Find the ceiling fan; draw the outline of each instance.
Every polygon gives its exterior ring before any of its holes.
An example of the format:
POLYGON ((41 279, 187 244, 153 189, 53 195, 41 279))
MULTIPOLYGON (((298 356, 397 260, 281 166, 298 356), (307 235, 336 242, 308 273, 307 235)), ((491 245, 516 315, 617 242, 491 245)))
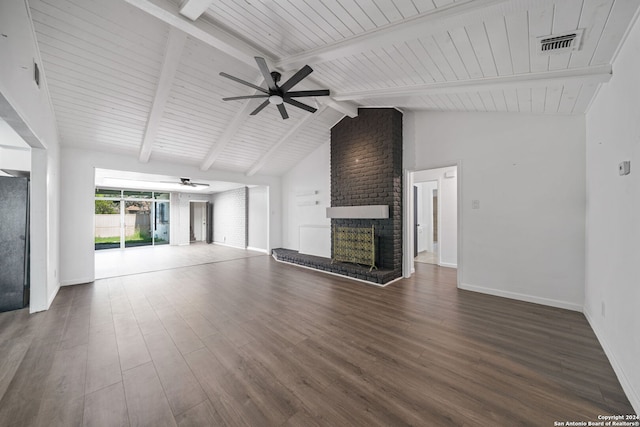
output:
MULTIPOLYGON (((190 178, 186 177, 180 177, 179 180, 179 185, 185 186, 196 187, 208 187, 211 185, 204 183, 200 183, 192 182, 190 178)), ((163 183, 175 184, 175 181, 160 181, 163 183)))
POLYGON ((203 183, 198 183, 192 182, 190 178, 186 177, 181 177, 180 180, 180 184, 184 186, 199 187, 209 187, 209 184, 203 183))
POLYGON ((283 119, 287 119, 289 116, 283 103, 286 103, 313 113, 317 111, 317 109, 292 98, 312 96, 329 96, 330 92, 328 89, 318 90, 290 91, 293 87, 310 74, 313 70, 310 66, 306 65, 296 72, 294 75, 281 85, 279 83, 281 76, 280 72, 274 71, 270 72, 264 58, 258 57, 254 57, 259 69, 267 83, 268 89, 263 88, 254 84, 222 72, 219 74, 222 76, 255 89, 264 94, 240 96, 223 98, 223 101, 239 100, 257 98, 266 98, 266 100, 255 109, 250 115, 256 115, 270 103, 277 105, 279 111, 283 119))

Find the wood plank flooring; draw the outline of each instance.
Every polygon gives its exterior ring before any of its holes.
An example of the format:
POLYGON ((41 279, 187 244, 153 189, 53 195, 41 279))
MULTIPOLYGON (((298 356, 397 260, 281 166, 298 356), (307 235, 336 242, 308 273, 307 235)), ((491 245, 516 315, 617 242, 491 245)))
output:
POLYGON ((203 242, 198 242, 183 246, 160 245, 154 246, 144 246, 121 249, 108 249, 95 251, 95 278, 100 279, 147 272, 151 272, 223 261, 255 256, 261 256, 265 254, 258 251, 241 249, 215 244, 207 244, 203 242))
POLYGON ((415 277, 380 288, 275 262, 270 256, 248 258, 100 280, 90 284, 62 288, 49 311, 29 316, 25 310, 0 314, 0 425, 5 426, 420 426, 552 426, 554 421, 596 421, 598 415, 634 413, 583 314, 458 290, 454 270, 418 263, 415 277))

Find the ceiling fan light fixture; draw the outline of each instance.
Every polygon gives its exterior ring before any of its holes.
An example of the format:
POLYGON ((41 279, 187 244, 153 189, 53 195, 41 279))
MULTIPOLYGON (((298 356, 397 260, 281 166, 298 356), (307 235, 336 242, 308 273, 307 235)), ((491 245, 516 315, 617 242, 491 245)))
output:
POLYGON ((283 100, 282 96, 278 95, 270 95, 268 99, 269 103, 276 105, 280 105, 283 104, 284 100, 283 100))
POLYGON ((239 96, 222 98, 223 101, 242 100, 256 98, 267 98, 249 115, 253 116, 257 114, 270 104, 276 105, 283 120, 289 118, 284 102, 288 104, 312 113, 315 113, 318 109, 304 103, 300 102, 292 98, 307 97, 330 96, 330 91, 327 89, 313 90, 289 91, 302 80, 308 76, 314 70, 306 64, 285 82, 281 85, 278 84, 281 78, 281 74, 276 71, 269 71, 267 64, 264 58, 260 57, 254 57, 258 67, 269 89, 266 89, 225 73, 221 71, 220 76, 221 76, 250 87, 262 93, 259 94, 239 96))

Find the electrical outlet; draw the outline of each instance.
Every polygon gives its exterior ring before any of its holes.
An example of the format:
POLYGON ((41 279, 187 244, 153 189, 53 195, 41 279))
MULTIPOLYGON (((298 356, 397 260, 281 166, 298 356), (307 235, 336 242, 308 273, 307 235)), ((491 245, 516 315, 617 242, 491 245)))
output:
POLYGON ((602 317, 605 317, 605 303, 603 302, 601 302, 601 313, 602 317))
POLYGON ((480 209, 480 201, 478 200, 472 200, 472 209, 480 209))
POLYGON ((618 165, 619 171, 619 175, 622 176, 630 174, 630 161, 623 161, 618 165))

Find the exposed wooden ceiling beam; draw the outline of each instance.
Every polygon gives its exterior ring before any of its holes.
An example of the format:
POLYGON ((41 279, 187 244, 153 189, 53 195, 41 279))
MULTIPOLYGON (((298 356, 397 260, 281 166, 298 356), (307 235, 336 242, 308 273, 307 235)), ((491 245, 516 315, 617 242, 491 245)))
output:
MULTIPOLYGON (((263 49, 239 37, 228 33, 203 19, 191 21, 180 15, 177 5, 170 0, 124 0, 128 3, 144 11, 166 23, 183 31, 189 35, 211 46, 256 69, 257 67, 254 57, 258 56, 265 57, 272 65, 275 59, 263 49)), ((351 117, 357 116, 357 107, 351 103, 342 103, 327 101, 331 107, 351 117)), ((309 76, 306 81, 315 85, 322 86, 326 85, 309 76)))
POLYGON ((194 21, 197 19, 206 11, 213 1, 214 0, 185 0, 179 9, 179 13, 184 16, 194 21))
POLYGON ((612 65, 602 65, 583 68, 551 71, 505 76, 447 82, 365 91, 358 91, 335 94, 333 98, 340 101, 353 100, 361 100, 369 98, 382 98, 402 96, 415 96, 448 93, 460 93, 478 91, 487 91, 497 89, 503 89, 511 87, 520 87, 524 84, 528 87, 544 87, 550 84, 563 82, 600 83, 609 81, 612 76, 612 65))
POLYGON ((324 103, 316 112, 307 116, 301 120, 294 126, 281 138, 264 154, 256 161, 246 173, 247 176, 252 176, 260 170, 266 163, 277 151, 281 146, 289 141, 296 136, 297 132, 304 128, 308 124, 317 119, 323 111, 328 107, 324 103))
POLYGON ((30 151, 31 149, 31 147, 27 146, 20 146, 1 144, 0 142, 0 149, 3 149, 17 151, 30 151))
POLYGON ((158 128, 172 87, 186 41, 188 35, 174 27, 171 27, 168 36, 165 54, 152 106, 147 121, 144 135, 139 155, 139 161, 144 163, 148 162, 150 157, 157 133, 158 128))
MULTIPOLYGON (((244 105, 235 115, 221 136, 216 143, 210 150, 200 166, 201 170, 205 171, 209 169, 238 132, 244 121, 255 107, 248 99, 244 104, 244 105)), ((253 84, 260 86, 264 83, 264 78, 260 77, 253 84)), ((252 94, 260 94, 257 90, 252 94)))
MULTIPOLYGON (((371 50, 424 36, 445 29, 454 20, 463 20, 482 11, 487 11, 490 7, 507 3, 522 3, 521 1, 505 0, 475 0, 463 2, 457 2, 447 6, 440 7, 408 19, 386 25, 346 39, 288 57, 276 62, 275 66, 287 70, 299 68, 304 65, 324 62, 371 50)), ((509 4, 510 9, 516 6, 509 4)))
POLYGON ((257 68, 254 58, 257 54, 271 59, 270 55, 245 41, 238 38, 222 30, 203 19, 192 21, 180 15, 177 5, 170 0, 124 0, 128 3, 138 8, 168 24, 181 30, 191 36, 247 64, 254 68, 257 68))

